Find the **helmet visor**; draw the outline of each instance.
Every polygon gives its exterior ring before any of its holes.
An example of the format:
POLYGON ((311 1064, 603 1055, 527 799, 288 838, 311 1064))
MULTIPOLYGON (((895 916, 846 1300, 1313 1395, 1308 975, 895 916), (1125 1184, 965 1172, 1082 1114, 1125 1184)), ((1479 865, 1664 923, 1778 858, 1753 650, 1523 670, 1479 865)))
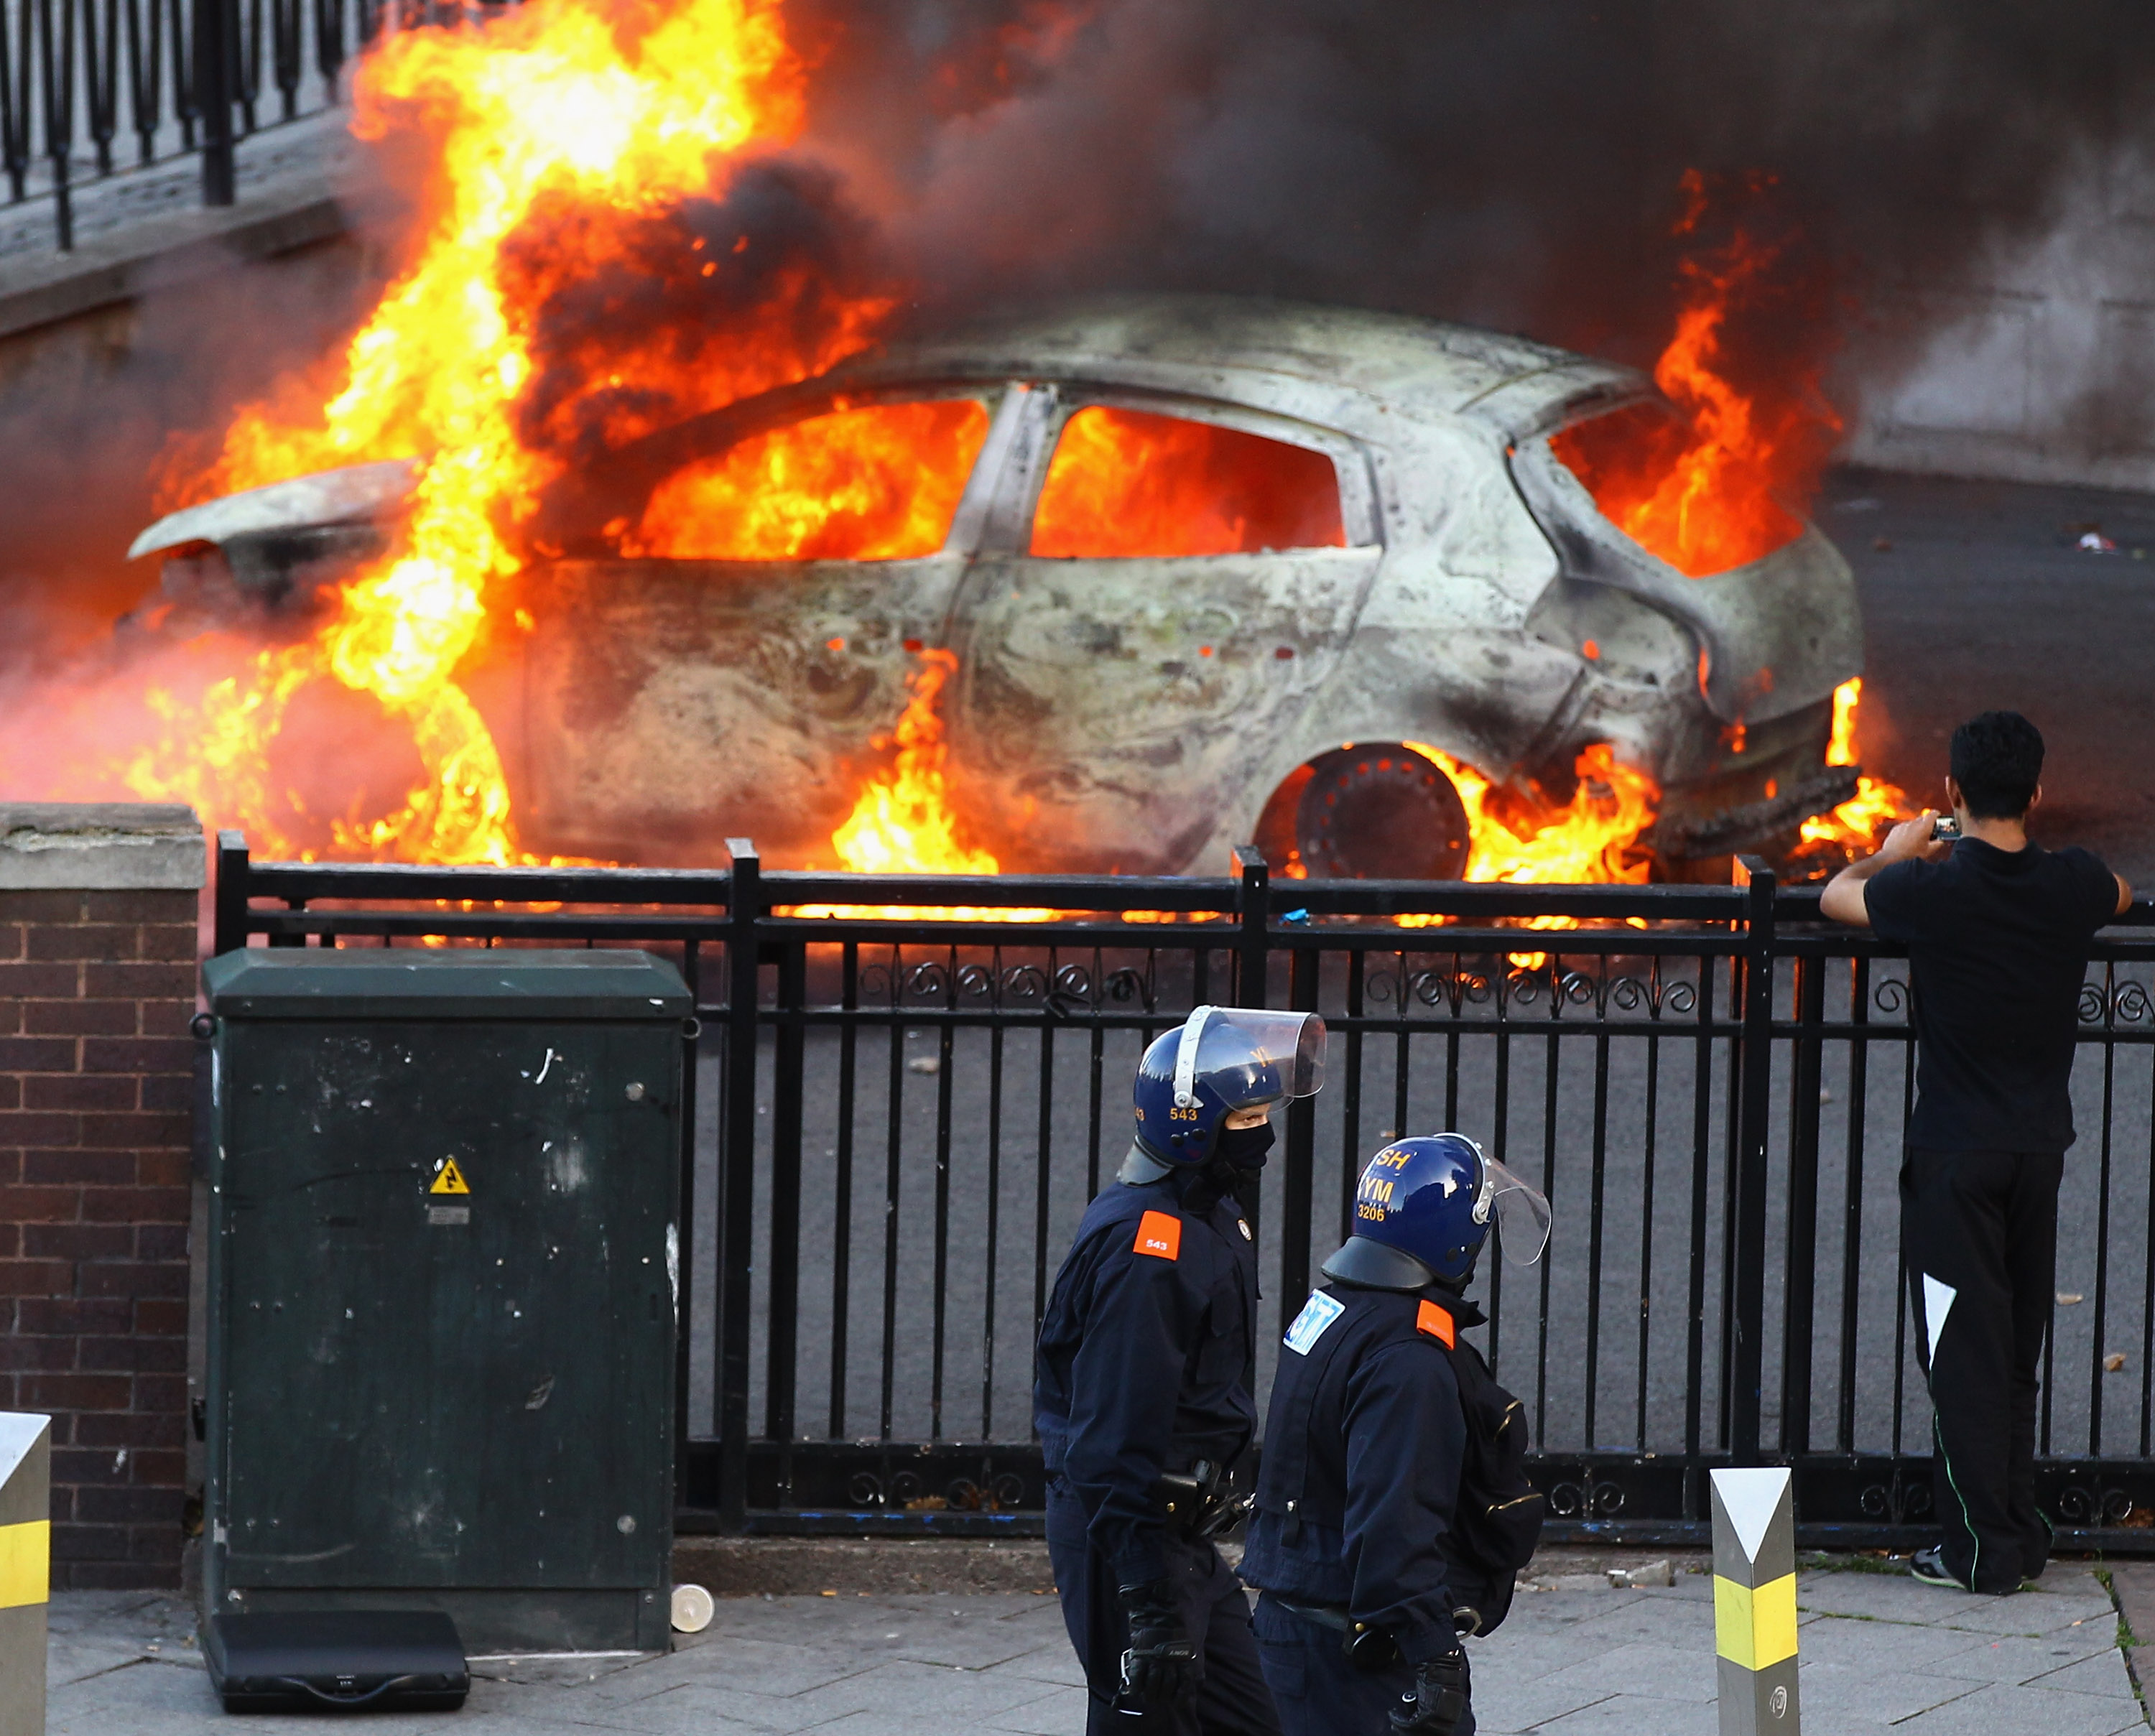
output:
POLYGON ((1194 1101, 1197 1082, 1209 1083, 1231 1112, 1314 1094, 1323 1084, 1327 1034, 1323 1019, 1316 1014, 1209 1006, 1197 1008, 1186 1021, 1176 1055, 1176 1101, 1185 1107, 1194 1101))
POLYGON ((1485 1158, 1482 1201, 1475 1216, 1486 1221, 1493 1216, 1502 1253, 1507 1262, 1523 1267, 1533 1265, 1543 1253, 1552 1229, 1552 1210, 1544 1194, 1497 1160, 1485 1158))

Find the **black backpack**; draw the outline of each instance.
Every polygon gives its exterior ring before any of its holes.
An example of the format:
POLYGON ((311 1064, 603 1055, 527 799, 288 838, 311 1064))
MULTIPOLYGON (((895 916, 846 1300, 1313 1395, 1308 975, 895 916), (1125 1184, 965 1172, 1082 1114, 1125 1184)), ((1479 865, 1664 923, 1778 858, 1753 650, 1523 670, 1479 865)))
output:
POLYGON ((1477 1632, 1486 1634, 1502 1624, 1512 1603, 1516 1576, 1532 1559, 1543 1522, 1546 1498, 1529 1483, 1524 1465, 1530 1440, 1523 1402, 1496 1383, 1479 1351, 1462 1339, 1451 1353, 1467 1425, 1467 1445, 1455 1518, 1456 1549, 1462 1565, 1477 1571, 1486 1585, 1477 1632))

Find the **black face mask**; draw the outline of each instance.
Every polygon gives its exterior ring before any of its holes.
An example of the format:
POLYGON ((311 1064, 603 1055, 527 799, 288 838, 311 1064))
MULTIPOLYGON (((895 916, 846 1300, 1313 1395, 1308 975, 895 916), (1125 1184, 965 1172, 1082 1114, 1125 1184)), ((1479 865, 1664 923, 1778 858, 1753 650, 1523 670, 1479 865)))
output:
POLYGON ((1216 1149, 1219 1158, 1239 1173, 1254 1173, 1262 1170, 1274 1141, 1274 1129, 1268 1122, 1252 1126, 1237 1129, 1222 1128, 1216 1149))

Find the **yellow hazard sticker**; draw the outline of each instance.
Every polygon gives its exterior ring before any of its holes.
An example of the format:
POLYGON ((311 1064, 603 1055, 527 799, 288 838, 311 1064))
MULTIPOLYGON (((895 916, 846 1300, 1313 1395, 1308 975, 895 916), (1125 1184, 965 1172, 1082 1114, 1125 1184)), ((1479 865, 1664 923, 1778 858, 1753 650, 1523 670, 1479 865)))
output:
POLYGON ((444 1159, 443 1165, 427 1191, 431 1195, 468 1195, 471 1191, 454 1159, 444 1159))

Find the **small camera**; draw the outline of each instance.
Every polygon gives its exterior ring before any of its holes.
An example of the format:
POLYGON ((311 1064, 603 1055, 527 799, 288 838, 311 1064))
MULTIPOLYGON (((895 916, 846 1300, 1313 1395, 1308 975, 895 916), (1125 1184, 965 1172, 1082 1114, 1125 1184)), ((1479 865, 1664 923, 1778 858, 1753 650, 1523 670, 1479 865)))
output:
POLYGON ((1960 840, 1962 834, 1960 824, 1957 818, 1951 817, 1940 817, 1934 820, 1931 836, 1933 842, 1950 842, 1960 840))

